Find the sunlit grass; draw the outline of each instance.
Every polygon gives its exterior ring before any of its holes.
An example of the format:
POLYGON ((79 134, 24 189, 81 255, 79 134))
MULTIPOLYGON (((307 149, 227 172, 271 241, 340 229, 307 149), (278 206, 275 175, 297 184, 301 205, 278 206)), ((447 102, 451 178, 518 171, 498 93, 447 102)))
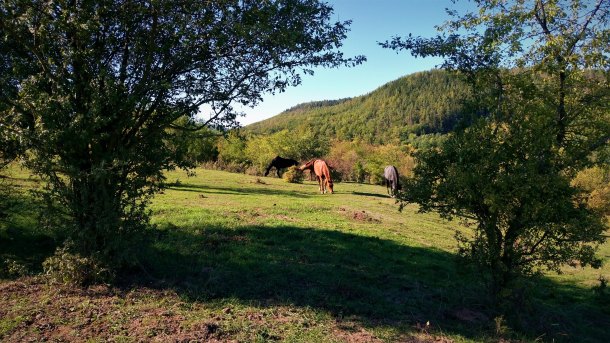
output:
MULTIPOLYGON (((395 341, 417 336, 427 339, 442 336, 458 341, 484 341, 507 337, 531 340, 544 333, 549 340, 602 341, 609 335, 602 323, 609 321, 608 296, 596 295, 592 290, 601 274, 610 280, 610 243, 603 244, 599 253, 606 263, 602 269, 565 267, 562 275, 549 274, 533 283, 530 290, 534 300, 524 305, 518 317, 521 321, 498 334, 489 302, 484 295, 484 279, 480 273, 460 263, 456 256, 455 230, 460 223, 444 221, 435 214, 421 214, 413 204, 401 211, 382 186, 351 183, 335 183, 335 194, 319 195, 317 183, 290 184, 280 179, 198 169, 192 178, 180 170, 167 173, 168 188, 153 199, 150 205, 154 229, 147 233, 138 261, 145 273, 138 271, 128 283, 138 301, 128 301, 120 297, 112 301, 112 310, 123 314, 104 317, 98 325, 107 325, 106 337, 129 340, 129 327, 135 313, 154 313, 170 307, 186 329, 213 322, 226 340, 250 341, 339 342, 353 339, 395 341), (465 309, 487 317, 466 322, 455 313, 465 309), (150 287, 164 291, 149 296, 136 293, 150 287)), ((42 237, 34 219, 25 212, 18 221, 0 228, 1 257, 19 259, 21 247, 38 255, 29 264, 40 263, 46 254, 52 253, 53 235, 42 237)), ((25 297, 19 300, 24 309, 6 312, 0 328, 6 335, 16 329, 25 313, 35 313, 57 300, 40 303, 25 297)), ((10 176, 23 192, 39 185, 26 171, 13 169, 10 176)), ((152 328, 163 325, 151 319, 149 337, 160 337, 160 331, 152 328)), ((82 324, 83 318, 77 317, 63 324, 73 329, 82 324)), ((74 302, 92 301, 93 308, 97 298, 74 298, 74 302)))

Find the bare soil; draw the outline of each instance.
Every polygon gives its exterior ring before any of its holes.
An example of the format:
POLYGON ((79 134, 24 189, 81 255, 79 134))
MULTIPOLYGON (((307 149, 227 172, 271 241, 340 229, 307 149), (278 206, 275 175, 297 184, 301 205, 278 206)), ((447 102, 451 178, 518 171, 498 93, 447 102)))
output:
MULTIPOLYGON (((235 323, 246 323, 244 327, 257 328, 289 326, 301 320, 299 312, 293 308, 281 308, 273 311, 271 315, 255 310, 235 311, 230 307, 214 309, 201 302, 184 302, 174 291, 143 288, 125 290, 103 285, 94 286, 84 289, 69 289, 62 286, 50 286, 40 278, 24 278, 18 281, 0 282, 0 340, 8 342, 38 342, 42 341, 65 342, 79 342, 91 340, 113 342, 119 341, 150 342, 228 342, 249 341, 252 337, 236 328, 235 323)), ((354 343, 383 341, 355 322, 343 323, 336 321, 327 329, 330 340, 354 343)), ((422 335, 403 337, 402 342, 450 342, 422 331, 422 335)), ((281 341, 283 337, 270 335, 266 340, 281 341)))

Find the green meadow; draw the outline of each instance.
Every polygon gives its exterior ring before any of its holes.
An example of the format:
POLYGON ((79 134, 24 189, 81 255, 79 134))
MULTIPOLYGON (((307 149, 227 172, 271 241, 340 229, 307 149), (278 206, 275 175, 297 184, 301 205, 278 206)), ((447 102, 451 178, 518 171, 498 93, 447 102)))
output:
MULTIPOLYGON (((485 279, 482 273, 461 262, 456 255, 455 230, 469 230, 459 221, 446 221, 433 214, 421 214, 413 204, 401 211, 383 186, 353 183, 335 183, 335 194, 319 195, 317 183, 290 184, 281 179, 198 169, 192 177, 179 170, 167 174, 167 188, 151 201, 154 227, 142 239, 134 270, 121 278, 118 285, 101 285, 82 290, 68 290, 46 284, 40 274, 42 260, 53 252, 62 232, 47 232, 37 227, 35 200, 19 198, 20 214, 0 224, 0 258, 28 270, 21 276, 8 277, 0 282, 0 340, 17 341, 33 339, 99 341, 283 341, 294 342, 459 341, 558 341, 597 342, 610 341, 610 291, 600 286, 600 276, 610 280, 610 242, 598 250, 606 264, 600 269, 565 267, 563 275, 546 274, 525 283, 521 302, 513 305, 519 310, 508 318, 494 315, 493 306, 485 295, 485 279)), ((9 180, 27 198, 28 190, 40 185, 24 171, 13 168, 9 180)))

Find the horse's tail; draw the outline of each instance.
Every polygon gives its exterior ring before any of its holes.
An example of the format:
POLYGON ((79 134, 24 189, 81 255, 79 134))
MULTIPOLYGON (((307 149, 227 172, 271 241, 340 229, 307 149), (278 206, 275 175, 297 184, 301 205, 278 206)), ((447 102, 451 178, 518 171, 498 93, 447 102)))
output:
POLYGON ((398 174, 397 175, 397 190, 402 190, 402 186, 400 182, 400 178, 398 174))
POLYGON ((394 167, 395 175, 395 188, 396 190, 400 190, 401 188, 400 182, 400 178, 399 173, 396 167, 394 167))

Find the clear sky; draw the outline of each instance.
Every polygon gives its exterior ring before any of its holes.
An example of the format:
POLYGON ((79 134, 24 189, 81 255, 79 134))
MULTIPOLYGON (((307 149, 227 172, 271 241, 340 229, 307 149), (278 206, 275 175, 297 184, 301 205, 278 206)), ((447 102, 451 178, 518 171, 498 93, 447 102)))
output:
POLYGON ((432 36, 437 33, 435 26, 443 23, 447 18, 445 8, 457 9, 462 13, 459 7, 465 4, 454 4, 449 0, 329 0, 328 2, 334 8, 333 21, 352 20, 351 29, 341 50, 348 56, 365 55, 368 60, 361 65, 351 68, 343 67, 332 69, 315 69, 314 76, 304 75, 300 86, 290 88, 284 93, 265 96, 263 101, 254 108, 243 108, 247 116, 239 118, 240 124, 245 125, 271 117, 297 104, 319 100, 330 100, 362 95, 370 92, 382 85, 399 77, 419 71, 432 69, 441 62, 437 59, 416 59, 406 52, 397 53, 392 50, 383 48, 376 43, 390 39, 396 35, 405 36, 411 33, 416 36, 432 36))

